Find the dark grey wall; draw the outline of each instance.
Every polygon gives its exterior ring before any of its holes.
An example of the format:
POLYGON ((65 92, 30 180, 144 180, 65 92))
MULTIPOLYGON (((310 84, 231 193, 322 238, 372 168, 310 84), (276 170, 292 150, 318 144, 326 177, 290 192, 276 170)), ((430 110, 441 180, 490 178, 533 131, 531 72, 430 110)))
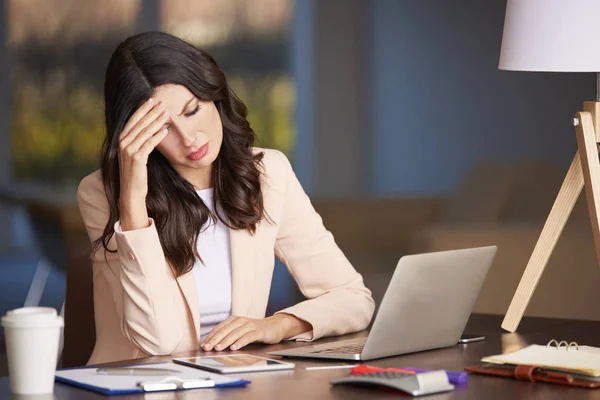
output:
MULTIPOLYGON (((11 178, 10 128, 10 60, 7 43, 8 38, 7 25, 8 18, 7 11, 7 5, 4 0, 0 0, 0 186, 8 185, 11 178)), ((0 227, 9 227, 11 222, 9 211, 6 206, 0 203, 0 227)), ((8 229, 0 229, 0 251, 9 246, 13 240, 8 229)))
POLYGON ((9 57, 7 45, 8 36, 7 27, 8 18, 6 5, 4 0, 0 0, 0 185, 8 183, 11 173, 10 140, 9 142, 10 116, 10 78, 9 57))
POLYGON ((297 143, 294 158, 296 172, 307 191, 320 197, 360 196, 368 186, 367 178, 368 153, 365 132, 368 122, 367 110, 368 96, 366 85, 365 59, 368 34, 368 14, 370 1, 365 0, 301 0, 295 6, 292 46, 292 61, 297 90, 297 106, 296 111, 297 143))
POLYGON ((369 136, 372 150, 369 168, 369 192, 376 195, 423 193, 442 193, 451 191, 479 158, 493 158, 510 160, 528 158, 552 160, 565 165, 572 159, 576 145, 570 119, 581 107, 582 101, 592 99, 594 94, 594 78, 592 74, 554 74, 498 71, 497 67, 502 35, 505 0, 419 0, 378 0, 371 2, 369 50, 365 58, 368 62, 371 116, 369 136))
POLYGON ((367 186, 365 173, 368 160, 364 142, 367 119, 367 97, 365 77, 365 47, 368 36, 366 16, 370 2, 365 0, 316 0, 315 24, 317 40, 315 50, 316 71, 315 78, 315 106, 317 111, 315 121, 315 137, 314 141, 316 156, 315 169, 315 190, 322 196, 341 196, 362 194, 367 186))
POLYGON ((296 88, 295 124, 296 130, 296 142, 294 147, 293 162, 296 174, 306 191, 313 192, 314 184, 314 144, 315 116, 316 110, 314 106, 315 80, 315 41, 316 33, 314 28, 315 24, 315 6, 313 0, 296 1, 294 8, 291 41, 291 68, 296 88))

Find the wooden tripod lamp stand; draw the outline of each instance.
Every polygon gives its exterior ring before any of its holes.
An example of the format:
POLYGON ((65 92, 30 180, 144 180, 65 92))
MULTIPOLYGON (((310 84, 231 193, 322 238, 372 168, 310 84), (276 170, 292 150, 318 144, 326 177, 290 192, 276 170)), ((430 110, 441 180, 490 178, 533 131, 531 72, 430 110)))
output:
POLYGON ((583 109, 575 114, 573 120, 578 148, 528 263, 503 321, 502 328, 512 333, 516 330, 540 278, 584 185, 585 187, 597 258, 600 265, 600 163, 597 146, 600 142, 600 36, 600 0, 508 0, 505 18, 499 69, 518 71, 577 72, 596 72, 596 100, 583 102, 583 109))

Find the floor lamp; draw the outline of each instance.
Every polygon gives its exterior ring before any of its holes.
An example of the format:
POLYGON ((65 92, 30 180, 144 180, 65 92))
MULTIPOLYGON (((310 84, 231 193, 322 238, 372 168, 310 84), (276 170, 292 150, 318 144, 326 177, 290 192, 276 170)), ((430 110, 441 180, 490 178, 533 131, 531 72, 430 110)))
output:
POLYGON ((600 0, 508 0, 505 18, 499 69, 518 71, 577 72, 596 72, 596 100, 584 102, 582 110, 573 117, 578 149, 558 194, 502 323, 502 328, 512 333, 516 330, 540 278, 583 187, 585 187, 597 258, 600 265, 600 162, 598 154, 598 145, 600 138, 600 61, 600 0))

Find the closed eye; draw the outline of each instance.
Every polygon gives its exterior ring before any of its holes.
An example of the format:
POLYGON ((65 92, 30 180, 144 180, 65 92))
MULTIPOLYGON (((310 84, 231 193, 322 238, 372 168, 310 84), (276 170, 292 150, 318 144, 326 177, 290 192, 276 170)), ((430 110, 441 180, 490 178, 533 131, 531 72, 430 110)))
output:
POLYGON ((187 116, 185 117, 190 117, 196 114, 200 109, 200 105, 198 104, 193 110, 183 115, 187 116))

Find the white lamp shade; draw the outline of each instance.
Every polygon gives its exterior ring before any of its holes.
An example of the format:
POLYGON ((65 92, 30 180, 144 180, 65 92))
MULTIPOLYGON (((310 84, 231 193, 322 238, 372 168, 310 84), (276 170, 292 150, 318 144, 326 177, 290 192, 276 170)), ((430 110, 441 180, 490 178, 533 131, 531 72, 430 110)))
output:
POLYGON ((600 72, 600 0, 508 0, 505 18, 499 65, 500 70, 564 72, 600 72))

